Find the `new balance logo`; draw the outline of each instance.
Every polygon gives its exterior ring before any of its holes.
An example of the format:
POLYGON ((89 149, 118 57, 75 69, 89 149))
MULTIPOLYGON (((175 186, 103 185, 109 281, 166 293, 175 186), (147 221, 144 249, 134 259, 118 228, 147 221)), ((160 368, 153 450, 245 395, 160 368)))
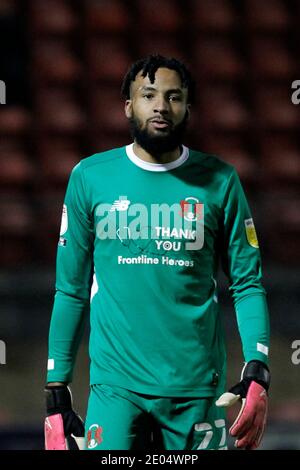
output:
POLYGON ((128 200, 126 196, 120 196, 120 199, 115 201, 110 209, 111 213, 113 211, 125 211, 127 210, 129 206, 131 201, 128 200))

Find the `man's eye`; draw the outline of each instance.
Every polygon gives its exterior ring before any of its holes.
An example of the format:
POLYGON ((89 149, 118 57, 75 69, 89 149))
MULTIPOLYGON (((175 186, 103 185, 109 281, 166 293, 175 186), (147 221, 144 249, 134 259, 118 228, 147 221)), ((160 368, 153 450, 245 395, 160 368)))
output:
POLYGON ((143 95, 143 97, 149 99, 153 98, 153 94, 147 94, 143 95))
POLYGON ((180 101, 180 99, 181 99, 179 95, 170 95, 169 99, 171 100, 169 101, 180 101))

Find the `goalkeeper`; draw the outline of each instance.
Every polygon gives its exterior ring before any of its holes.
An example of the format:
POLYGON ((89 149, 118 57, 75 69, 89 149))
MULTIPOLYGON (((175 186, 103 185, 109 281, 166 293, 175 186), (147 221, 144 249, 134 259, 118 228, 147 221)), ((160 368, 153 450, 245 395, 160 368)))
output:
POLYGON ((122 90, 125 100, 125 113, 131 129, 133 143, 84 158, 76 165, 71 173, 64 201, 57 255, 56 289, 49 334, 48 369, 46 391, 47 415, 45 422, 46 449, 66 449, 75 447, 99 450, 148 450, 151 446, 161 450, 227 449, 225 410, 238 400, 241 405, 240 411, 229 432, 235 437, 237 448, 254 449, 259 446, 266 423, 268 390, 270 379, 268 364, 269 342, 269 322, 265 291, 262 285, 261 258, 253 220, 240 180, 234 168, 216 156, 189 148, 182 144, 194 97, 194 83, 185 65, 177 60, 158 56, 150 56, 133 64, 124 78, 122 90), (220 262, 228 279, 245 361, 240 381, 226 392, 226 352, 218 293, 217 273, 220 262), (88 318, 90 321, 90 391, 85 424, 74 411, 70 390, 77 350, 88 318))

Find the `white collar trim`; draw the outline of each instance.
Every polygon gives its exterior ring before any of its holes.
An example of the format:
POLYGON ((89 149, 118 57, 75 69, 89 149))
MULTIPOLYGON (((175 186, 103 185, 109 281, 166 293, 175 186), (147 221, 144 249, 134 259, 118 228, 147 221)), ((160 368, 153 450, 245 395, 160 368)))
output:
POLYGON ((189 155, 189 150, 187 146, 182 145, 183 150, 179 158, 174 161, 166 163, 160 164, 162 163, 155 163, 147 162, 138 157, 134 152, 133 147, 133 143, 126 146, 126 153, 129 159, 136 165, 145 170, 158 172, 167 171, 178 167, 184 163, 188 159, 189 155))

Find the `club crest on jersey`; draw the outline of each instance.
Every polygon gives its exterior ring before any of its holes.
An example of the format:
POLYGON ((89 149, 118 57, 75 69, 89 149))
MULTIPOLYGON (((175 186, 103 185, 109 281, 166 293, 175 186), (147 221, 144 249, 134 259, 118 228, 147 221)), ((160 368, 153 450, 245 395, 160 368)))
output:
POLYGON ((259 248, 259 246, 255 228, 254 223, 252 218, 250 218, 244 220, 246 233, 248 243, 253 247, 255 248, 259 248))
POLYGON ((185 220, 193 222, 194 221, 203 219, 203 210, 204 204, 200 203, 198 199, 194 197, 188 197, 184 199, 186 200, 181 200, 180 202, 181 210, 181 214, 180 214, 185 220))
POLYGON ((98 446, 103 440, 102 436, 103 428, 97 424, 92 424, 89 428, 87 435, 87 446, 90 450, 98 446))

